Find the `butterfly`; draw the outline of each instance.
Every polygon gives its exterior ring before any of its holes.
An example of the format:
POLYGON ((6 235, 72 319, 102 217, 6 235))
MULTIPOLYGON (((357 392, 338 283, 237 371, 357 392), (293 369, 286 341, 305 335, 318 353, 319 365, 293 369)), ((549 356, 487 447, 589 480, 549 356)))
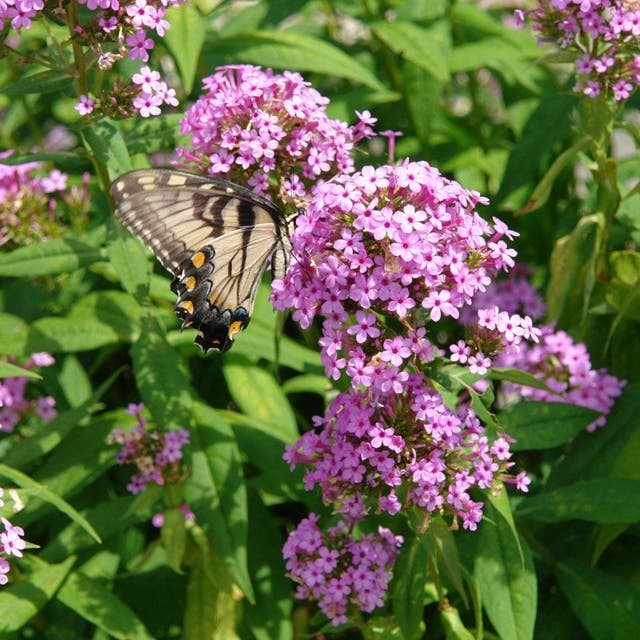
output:
POLYGON ((264 270, 271 264, 273 278, 283 278, 288 267, 291 250, 287 221, 283 211, 273 203, 243 187, 227 181, 171 169, 144 169, 127 172, 113 182, 110 189, 116 207, 115 213, 125 226, 147 246, 174 278, 170 288, 178 295, 175 309, 183 327, 194 327, 199 334, 194 341, 206 352, 211 349, 225 352, 232 346, 235 335, 247 326, 251 317, 256 293, 264 270))

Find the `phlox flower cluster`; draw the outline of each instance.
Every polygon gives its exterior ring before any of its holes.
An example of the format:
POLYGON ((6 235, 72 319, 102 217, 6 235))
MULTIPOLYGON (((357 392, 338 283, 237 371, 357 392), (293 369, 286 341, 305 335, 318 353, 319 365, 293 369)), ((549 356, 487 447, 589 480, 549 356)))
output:
MULTIPOLYGON (((21 527, 13 525, 7 518, 2 517, 1 520, 5 530, 0 534, 0 585, 6 585, 8 581, 8 575, 10 568, 9 557, 13 556, 19 558, 23 556, 22 551, 26 548, 26 543, 24 539, 25 532, 21 527)), ((0 507, 5 505, 2 499, 3 491, 0 488, 0 507)))
MULTIPOLYGON (((80 5, 85 5, 89 12, 83 12, 81 16, 88 16, 83 23, 74 23, 78 15, 69 16, 67 6, 59 2, 54 12, 74 29, 74 42, 91 50, 97 58, 97 66, 102 71, 111 69, 116 62, 126 57, 144 63, 149 62, 149 53, 155 46, 153 35, 163 37, 170 25, 166 18, 167 9, 184 3, 184 0, 78 0, 80 5)), ((169 88, 156 71, 152 84, 147 83, 143 85, 133 77, 131 82, 117 81, 108 91, 104 91, 98 98, 82 94, 74 108, 85 117, 91 114, 114 117, 127 117, 137 113, 144 117, 158 115, 162 104, 177 105, 175 91, 169 88)), ((1 0, 0 5, 0 26, 9 26, 15 30, 30 29, 34 20, 44 15, 45 2, 41 0, 1 0)), ((143 66, 138 74, 148 75, 143 66)))
MULTIPOLYGON (((13 432, 17 424, 29 416, 36 415, 47 424, 57 416, 57 412, 55 408, 56 402, 52 396, 43 396, 33 399, 26 397, 29 378, 22 376, 0 379, 0 431, 13 432)), ((55 361, 51 355, 43 352, 33 353, 22 367, 29 370, 39 367, 51 366, 55 361)))
POLYGON ((375 121, 368 112, 358 114, 359 122, 350 128, 346 123, 327 117, 326 110, 327 100, 297 73, 287 71, 281 74, 250 65, 222 66, 212 75, 203 80, 204 93, 187 111, 181 123, 181 134, 191 134, 190 147, 177 149, 178 165, 196 168, 198 172, 227 179, 248 186, 261 195, 270 194, 270 179, 280 187, 272 198, 281 202, 294 202, 306 199, 311 185, 338 172, 351 172, 354 166, 351 152, 358 141, 374 134, 371 126, 375 121))
MULTIPOLYGON (((606 369, 594 370, 585 343, 577 343, 564 331, 556 330, 554 324, 538 324, 541 336, 538 344, 522 344, 518 350, 501 352, 497 357, 496 366, 509 367, 528 372, 546 384, 551 390, 537 389, 508 382, 503 383, 503 397, 515 400, 522 397, 543 402, 563 402, 588 407, 601 412, 602 416, 587 427, 591 431, 605 424, 616 398, 621 395, 626 382, 608 373, 606 369)), ((496 281, 474 300, 474 305, 483 308, 488 305, 495 305, 514 313, 526 309, 537 318, 544 313, 545 306, 539 295, 528 281, 527 269, 518 265, 505 280, 496 281)))
POLYGON ((610 95, 617 101, 626 100, 640 83, 640 55, 638 51, 638 40, 640 36, 640 5, 634 0, 538 0, 538 7, 528 12, 516 11, 516 19, 521 23, 526 17, 537 33, 539 40, 556 42, 561 48, 574 52, 576 56, 575 65, 577 80, 574 89, 592 98, 602 94, 610 95))
MULTIPOLYGON (((284 456, 291 465, 306 464, 305 488, 320 485, 324 500, 355 521, 372 508, 394 514, 413 506, 448 515, 455 524, 460 518, 464 528, 475 529, 482 516, 482 502, 472 500, 471 490, 495 488, 511 465, 508 441, 502 436, 491 445, 477 416, 467 407, 457 412, 447 407, 423 370, 444 353, 429 340, 445 318, 458 319, 462 309, 490 284, 492 275, 513 265, 513 252, 502 239, 513 234, 499 219, 488 224, 474 209, 486 200, 444 177, 426 162, 405 162, 399 166, 365 167, 359 172, 319 185, 305 214, 299 215, 292 239, 294 250, 291 266, 284 280, 273 282, 272 302, 279 309, 293 308, 293 318, 307 328, 318 314, 322 316, 321 354, 328 376, 335 380, 344 376, 351 386, 333 401, 324 418, 315 418, 320 431, 309 431, 284 456)), ((485 315, 483 331, 491 333, 491 351, 468 353, 486 368, 501 348, 516 349, 522 340, 536 338, 530 318, 520 318, 516 332, 485 315)), ((524 475, 517 483, 526 490, 524 475)))
POLYGON ((362 534, 357 538, 343 521, 324 532, 318 525, 319 516, 310 513, 290 534, 283 548, 283 553, 289 575, 298 584, 296 598, 317 600, 320 608, 335 626, 347 622, 348 609, 351 604, 366 613, 382 605, 393 565, 403 540, 401 536, 394 536, 390 530, 379 526, 377 533, 362 534))
POLYGON ((116 457, 119 464, 134 464, 138 471, 132 475, 126 489, 133 494, 138 494, 145 490, 148 484, 152 482, 162 486, 168 483, 177 483, 183 478, 184 472, 182 461, 183 456, 182 447, 189 443, 189 432, 184 429, 166 432, 152 431, 145 429, 148 421, 142 417, 143 404, 132 404, 124 411, 135 417, 138 422, 130 430, 126 431, 120 427, 116 427, 109 436, 108 442, 119 444, 122 448, 116 457))
MULTIPOLYGON (((67 229, 61 220, 60 203, 62 202, 77 211, 78 223, 82 218, 87 205, 86 188, 88 181, 88 174, 82 187, 68 187, 67 175, 56 169, 46 172, 40 163, 32 162, 14 165, 0 163, 0 246, 8 244, 16 246, 42 241, 61 235, 67 229)), ((13 150, 0 153, 0 160, 11 157, 13 150)))

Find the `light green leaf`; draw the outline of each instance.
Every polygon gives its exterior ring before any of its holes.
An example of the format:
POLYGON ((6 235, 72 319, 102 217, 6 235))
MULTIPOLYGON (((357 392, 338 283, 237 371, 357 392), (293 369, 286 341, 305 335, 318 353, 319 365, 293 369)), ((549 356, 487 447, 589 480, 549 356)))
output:
POLYGON ((191 429, 191 453, 192 474, 185 488, 187 501, 196 516, 198 523, 206 532, 212 546, 223 561, 234 580, 250 601, 254 599, 252 586, 247 567, 247 509, 245 484, 239 452, 232 431, 215 410, 201 407, 196 426, 191 429))
POLYGON ((32 277, 70 272, 87 265, 107 259, 104 252, 100 249, 79 240, 59 238, 19 248, 7 253, 0 254, 0 276, 11 277, 32 277))
POLYGON ((476 535, 478 536, 474 564, 474 574, 478 582, 485 609, 501 640, 531 640, 533 635, 537 602, 537 588, 535 571, 530 550, 524 541, 518 543, 514 538, 511 525, 487 503, 485 517, 476 535))
POLYGON ((448 57, 450 53, 446 48, 446 44, 440 30, 432 28, 424 28, 409 22, 396 21, 392 22, 382 21, 376 21, 369 24, 373 33, 385 43, 393 52, 425 70, 436 79, 442 82, 449 81, 448 57))
POLYGON ((295 441, 299 435, 294 414, 284 393, 271 374, 264 369, 253 364, 245 358, 241 357, 236 354, 228 354, 223 361, 223 371, 228 388, 234 401, 243 412, 253 419, 270 427, 274 434, 279 434, 284 441, 291 442, 295 441))
POLYGON ((164 40, 175 59, 180 70, 182 82, 185 94, 189 95, 192 90, 202 47, 208 27, 208 23, 198 10, 191 6, 183 5, 169 8, 166 13, 166 18, 172 26, 164 35, 164 40))
POLYGON ((148 258, 148 253, 138 239, 118 225, 113 232, 115 236, 107 247, 110 260, 115 269, 124 288, 141 304, 145 303, 148 299, 150 284, 151 264, 148 258))
POLYGON ((185 527, 185 519, 184 514, 179 508, 166 508, 163 513, 164 519, 161 531, 161 537, 162 543, 167 555, 167 561, 170 567, 177 573, 183 573, 181 568, 187 540, 187 535, 185 527))
POLYGON ((33 380, 38 380, 42 379, 42 376, 32 370, 26 369, 5 361, 0 361, 0 378, 25 377, 29 378, 33 380))
POLYGON ((300 71, 310 71, 345 78, 384 92, 386 88, 371 70, 358 62, 354 57, 350 56, 337 47, 309 34, 290 30, 276 31, 264 30, 240 36, 222 39, 208 44, 207 51, 235 62, 241 61, 279 68, 294 68, 300 71))
POLYGON ((109 180, 113 181, 118 176, 132 169, 131 162, 127 148, 119 128, 112 122, 105 119, 94 122, 80 131, 84 144, 88 151, 97 157, 107 169, 109 180))

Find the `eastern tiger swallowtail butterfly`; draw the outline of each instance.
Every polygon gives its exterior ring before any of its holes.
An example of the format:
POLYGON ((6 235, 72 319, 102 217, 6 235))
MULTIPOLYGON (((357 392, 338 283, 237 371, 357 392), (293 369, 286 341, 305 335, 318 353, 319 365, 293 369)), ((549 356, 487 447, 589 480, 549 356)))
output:
POLYGON ((262 274, 271 261, 273 278, 283 278, 288 266, 291 249, 286 220, 283 211, 271 202, 245 188, 230 182, 172 169, 150 169, 126 172, 112 183, 110 191, 116 205, 116 214, 126 227, 144 243, 174 277, 171 287, 178 297, 175 307, 176 314, 183 321, 182 328, 193 327, 200 333, 195 340, 205 352, 211 349, 226 351, 231 347, 235 335, 249 324, 256 293, 262 274))

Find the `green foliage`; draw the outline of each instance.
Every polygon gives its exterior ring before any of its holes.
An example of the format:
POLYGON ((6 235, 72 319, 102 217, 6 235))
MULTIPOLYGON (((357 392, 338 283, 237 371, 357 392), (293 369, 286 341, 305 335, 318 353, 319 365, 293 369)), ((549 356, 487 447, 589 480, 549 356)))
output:
MULTIPOLYGON (((53 11, 22 34, 29 52, 17 67, 4 26, 0 69, 1 147, 15 150, 2 164, 38 161, 66 172, 76 188, 89 171, 88 221, 46 242, 0 249, 0 378, 27 377, 34 396, 54 394, 59 415, 46 425, 30 422, 0 439, 2 487, 16 487, 27 508, 17 514, 4 510, 33 543, 0 590, 1 637, 226 640, 289 640, 311 636, 322 628, 323 637, 403 640, 493 638, 508 640, 561 637, 628 640, 640 636, 636 523, 640 522, 640 389, 637 363, 640 359, 640 188, 637 184, 640 129, 624 111, 613 113, 604 98, 585 103, 558 81, 557 69, 529 33, 505 27, 503 11, 461 1, 357 0, 239 3, 200 0, 169 11, 170 30, 154 49, 178 91, 180 107, 151 119, 80 119, 72 106, 83 91, 78 68, 95 67, 96 58, 65 60, 51 39, 65 44, 70 36, 53 11), (403 131, 395 155, 423 159, 492 201, 483 214, 499 215, 521 234, 515 245, 545 296, 548 320, 586 344, 594 365, 630 382, 602 429, 584 431, 600 414, 590 409, 561 403, 521 402, 504 407, 498 388, 506 381, 543 389, 547 386, 528 372, 494 368, 491 388, 480 394, 476 377, 457 366, 439 369, 433 383, 450 403, 464 393, 489 428, 515 438, 516 464, 534 478, 529 494, 474 495, 485 504, 485 517, 477 532, 459 531, 437 516, 404 522, 376 515, 366 527, 387 526, 405 538, 385 605, 377 611, 352 617, 353 626, 334 629, 308 605, 297 600, 280 551, 288 533, 309 510, 322 511, 318 495, 304 491, 300 468, 292 473, 281 456, 344 386, 325 378, 313 327, 304 334, 272 312, 267 281, 260 288, 249 328, 238 336, 231 353, 202 355, 190 330, 180 333, 167 278, 140 243, 114 221, 108 183, 130 168, 148 165, 150 154, 164 164, 178 145, 180 116, 199 94, 202 79, 218 65, 243 63, 299 71, 330 100, 329 113, 353 121, 353 110, 370 110, 379 120, 377 130, 403 131), (159 430, 189 429, 188 474, 174 486, 149 490, 135 499, 126 494, 127 472, 116 464, 115 447, 106 441, 114 427, 131 424, 123 408, 142 401, 159 430), (57 364, 38 373, 21 367, 33 352, 52 352, 57 364), (634 150, 627 158, 612 152, 613 130, 625 130, 634 150), (72 141, 62 149, 51 148, 45 137, 58 125, 66 126, 72 141), (159 512, 165 519, 159 531, 148 523, 159 512), (180 506, 187 503, 196 521, 186 521, 180 506), (57 65, 43 64, 51 52, 57 65)), ((386 163, 387 151, 378 138, 356 156, 358 165, 386 163)), ((124 60, 99 75, 110 84, 132 62, 124 60)), ((627 103, 637 110, 637 95, 627 103)))

